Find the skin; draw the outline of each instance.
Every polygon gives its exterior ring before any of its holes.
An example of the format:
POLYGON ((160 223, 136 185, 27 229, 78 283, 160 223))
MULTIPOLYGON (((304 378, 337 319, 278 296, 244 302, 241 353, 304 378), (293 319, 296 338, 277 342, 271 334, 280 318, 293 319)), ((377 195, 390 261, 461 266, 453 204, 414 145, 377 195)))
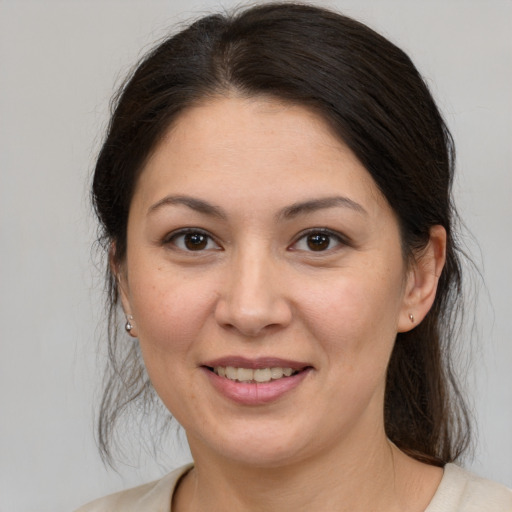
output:
POLYGON ((133 316, 133 335, 138 337, 149 376, 161 399, 186 430, 196 467, 182 481, 173 500, 173 511, 374 510, 424 510, 439 484, 443 471, 409 459, 388 441, 384 432, 383 405, 386 369, 397 332, 409 330, 425 316, 432 303, 444 259, 446 234, 441 226, 432 227, 430 245, 411 263, 404 262, 397 219, 365 168, 318 116, 304 107, 287 105, 268 98, 225 97, 207 101, 184 112, 155 150, 138 180, 129 215, 126 259, 118 268, 124 312, 133 316), (226 356, 283 358, 307 363, 310 369, 300 384, 283 396, 266 404, 247 405, 234 402, 213 387, 203 366, 207 361, 226 356), (324 250, 311 250, 305 231, 329 229, 324 250), (182 228, 200 230, 207 244, 199 250, 189 250, 182 228))

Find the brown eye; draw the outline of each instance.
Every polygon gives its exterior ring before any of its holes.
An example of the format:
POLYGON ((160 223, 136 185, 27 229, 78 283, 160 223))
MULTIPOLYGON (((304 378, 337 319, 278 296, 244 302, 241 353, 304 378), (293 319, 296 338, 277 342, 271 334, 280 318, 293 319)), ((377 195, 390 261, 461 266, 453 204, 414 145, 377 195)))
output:
POLYGON ((331 238, 329 235, 322 233, 316 233, 307 236, 307 245, 310 250, 315 251, 321 251, 325 250, 329 248, 331 242, 331 238))
POLYGON ((305 233, 299 238, 296 241, 290 248, 292 250, 297 250, 307 252, 325 252, 348 245, 347 243, 342 235, 336 232, 322 228, 317 229, 312 229, 305 233))
POLYGON ((177 231, 164 242, 186 252, 196 252, 214 250, 221 250, 221 248, 213 239, 210 235, 202 231, 191 229, 177 231))
POLYGON ((208 237, 201 233, 189 233, 184 236, 184 244, 187 249, 192 251, 206 249, 208 242, 208 237))

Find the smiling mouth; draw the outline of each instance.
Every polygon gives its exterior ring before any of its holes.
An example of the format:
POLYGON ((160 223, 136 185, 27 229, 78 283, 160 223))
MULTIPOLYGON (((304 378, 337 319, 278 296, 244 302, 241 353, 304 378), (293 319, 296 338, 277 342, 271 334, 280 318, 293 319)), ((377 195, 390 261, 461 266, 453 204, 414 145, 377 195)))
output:
POLYGON ((287 367, 272 367, 255 369, 229 366, 216 366, 214 367, 208 367, 208 369, 217 375, 228 379, 234 381, 246 383, 265 383, 290 377, 296 375, 307 368, 298 369, 294 369, 287 367))

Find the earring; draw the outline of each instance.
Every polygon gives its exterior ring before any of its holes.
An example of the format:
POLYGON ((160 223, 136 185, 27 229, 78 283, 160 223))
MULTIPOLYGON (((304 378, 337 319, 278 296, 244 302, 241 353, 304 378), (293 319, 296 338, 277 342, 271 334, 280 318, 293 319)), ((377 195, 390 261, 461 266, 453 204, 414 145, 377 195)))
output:
POLYGON ((133 329, 133 326, 131 322, 133 320, 133 316, 131 315, 127 315, 127 320, 125 324, 125 329, 128 334, 131 334, 131 330, 133 329))
POLYGON ((411 312, 408 316, 412 324, 413 322, 414 324, 415 319, 413 314, 411 312))

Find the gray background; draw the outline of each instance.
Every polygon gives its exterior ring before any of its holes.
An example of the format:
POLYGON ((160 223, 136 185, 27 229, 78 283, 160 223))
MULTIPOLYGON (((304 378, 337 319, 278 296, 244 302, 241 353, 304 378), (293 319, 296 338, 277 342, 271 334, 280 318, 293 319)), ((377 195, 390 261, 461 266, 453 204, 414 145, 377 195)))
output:
MULTIPOLYGON (((103 469, 93 441, 93 404, 97 401, 101 361, 95 355, 101 332, 101 274, 94 268, 91 250, 95 230, 88 199, 90 173, 107 118, 108 102, 114 87, 139 56, 176 23, 230 2, 202 1, 54 1, 0 0, 0 461, 0 512, 51 512, 70 510, 90 499, 158 476, 162 467, 143 457, 138 468, 123 467, 121 475, 103 469)), ((471 372, 464 370, 473 401, 479 434, 474 460, 466 464, 476 472, 512 486, 512 275, 509 262, 512 247, 511 154, 512 130, 512 1, 484 0, 338 1, 323 2, 376 27, 409 53, 429 83, 454 134, 458 151, 457 198, 463 217, 478 243, 472 254, 482 270, 486 286, 477 307, 477 332, 471 372)), ((169 442, 170 466, 177 466, 187 458, 186 451, 177 441, 169 442)))

